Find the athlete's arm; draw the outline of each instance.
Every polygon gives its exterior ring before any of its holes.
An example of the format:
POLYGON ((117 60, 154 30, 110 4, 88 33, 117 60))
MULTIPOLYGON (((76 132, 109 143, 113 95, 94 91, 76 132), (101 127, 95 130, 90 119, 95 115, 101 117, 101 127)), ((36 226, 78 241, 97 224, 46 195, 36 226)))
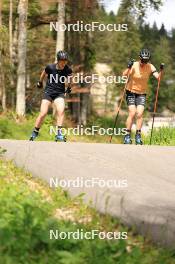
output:
POLYGON ((162 73, 158 73, 157 71, 153 73, 153 76, 158 80, 160 78, 160 74, 162 73))
POLYGON ((153 76, 158 80, 160 77, 160 72, 159 74, 155 67, 151 64, 151 71, 153 76))
POLYGON ((43 81, 47 74, 46 70, 43 70, 40 76, 40 78, 37 84, 38 89, 39 88, 42 88, 43 86, 43 81))
POLYGON ((66 76, 67 74, 67 82, 68 86, 66 90, 66 93, 70 94, 72 90, 73 79, 71 78, 73 77, 72 73, 73 73, 71 68, 68 68, 67 71, 66 76))
POLYGON ((69 75, 68 78, 69 78, 68 81, 68 86, 66 90, 66 93, 69 94, 72 92, 72 86, 73 82, 72 79, 72 75, 69 75))
POLYGON ((40 82, 44 82, 43 81, 47 74, 45 70, 43 70, 40 76, 40 82))
POLYGON ((162 78, 162 72, 165 66, 164 62, 163 64, 162 62, 160 65, 160 72, 158 72, 160 73, 156 72, 153 74, 156 79, 159 80, 162 78))
POLYGON ((134 63, 134 60, 133 59, 129 61, 127 67, 128 68, 124 70, 123 75, 124 76, 128 76, 131 69, 134 63))
POLYGON ((128 69, 125 69, 122 75, 123 76, 128 76, 130 69, 126 68, 128 69))

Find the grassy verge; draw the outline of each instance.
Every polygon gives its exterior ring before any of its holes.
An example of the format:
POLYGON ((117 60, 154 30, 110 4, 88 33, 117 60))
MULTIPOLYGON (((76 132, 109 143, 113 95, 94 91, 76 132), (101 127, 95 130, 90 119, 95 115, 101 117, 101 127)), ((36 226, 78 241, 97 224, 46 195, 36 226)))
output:
MULTIPOLYGON (((16 120, 15 121, 15 117, 11 112, 6 115, 0 117, 0 138, 13 139, 22 140, 26 140, 30 137, 34 124, 37 114, 28 115, 25 119, 20 122, 16 120)), ((166 145, 175 146, 175 128, 163 128, 158 129, 154 129, 153 137, 152 142, 153 145, 166 145)), ((109 143, 110 137, 106 135, 102 136, 97 134, 93 135, 82 135, 76 136, 71 133, 68 137, 68 142, 75 142, 98 143, 109 143)), ((40 135, 37 140, 46 141, 54 141, 54 133, 50 136, 50 126, 54 126, 52 115, 48 115, 44 123, 40 132, 40 135)), ((114 118, 108 117, 104 117, 92 116, 88 122, 87 127, 97 126, 106 129, 113 126, 114 118)), ((113 137, 112 143, 117 144, 123 144, 123 135, 118 135, 113 137)), ((144 144, 149 145, 150 135, 143 135, 144 144)), ((65 128, 72 127, 74 126, 70 120, 66 119, 65 128)), ((121 119, 117 128, 123 128, 124 124, 121 119)))
MULTIPOLYGON (((161 127, 163 128, 155 129, 154 128, 152 140, 152 145, 158 145, 171 146, 175 146, 175 128, 161 127)), ((145 144, 149 144, 150 140, 150 135, 143 137, 144 141, 145 144)))
POLYGON ((53 264, 57 263, 66 264, 96 264, 100 263, 117 264, 175 264, 175 260, 173 257, 173 252, 153 246, 150 242, 145 240, 140 236, 133 235, 132 231, 121 225, 119 221, 108 216, 99 215, 96 211, 83 203, 81 195, 72 200, 67 193, 61 189, 52 190, 42 180, 33 179, 31 175, 15 167, 12 162, 4 161, 1 157, 0 162, 0 184, 1 188, 0 197, 0 263, 7 264, 53 264), (124 240, 103 240, 96 238, 93 240, 78 240, 72 239, 59 240, 49 238, 49 230, 57 230, 60 232, 76 231, 82 229, 84 232, 93 230, 123 232, 128 232, 128 239, 124 240))
MULTIPOLYGON (((21 121, 16 121, 15 116, 11 113, 9 113, 4 116, 0 116, 0 138, 3 139, 10 139, 25 140, 29 139, 30 136, 34 125, 37 114, 27 115, 26 118, 21 121)), ((93 135, 82 135, 76 136, 71 133, 68 137, 68 141, 72 142, 101 143, 109 143, 109 136, 101 136, 97 134, 93 135)), ((54 141, 55 134, 50 135, 50 126, 54 126, 54 123, 52 115, 48 115, 46 118, 44 123, 40 132, 39 138, 36 140, 45 141, 54 141)), ((102 119, 95 117, 93 117, 88 124, 87 127, 91 127, 92 125, 99 126, 105 128, 112 127, 113 125, 112 126, 113 119, 111 118, 102 118, 102 119)), ((66 119, 65 124, 65 128, 72 127, 74 127, 74 124, 68 119, 66 119)), ((113 143, 121 143, 122 141, 122 137, 120 136, 115 136, 113 139, 113 143)))

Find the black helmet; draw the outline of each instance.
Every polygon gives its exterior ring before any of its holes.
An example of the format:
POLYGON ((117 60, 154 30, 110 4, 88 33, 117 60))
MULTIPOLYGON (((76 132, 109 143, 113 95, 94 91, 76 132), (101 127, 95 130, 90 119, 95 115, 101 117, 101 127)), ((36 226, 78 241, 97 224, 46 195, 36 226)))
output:
POLYGON ((62 60, 68 60, 68 56, 67 52, 63 51, 58 51, 57 56, 57 61, 62 60))
POLYGON ((141 60, 142 63, 148 63, 148 62, 150 59, 151 55, 149 50, 147 49, 142 49, 140 52, 139 56, 141 60))

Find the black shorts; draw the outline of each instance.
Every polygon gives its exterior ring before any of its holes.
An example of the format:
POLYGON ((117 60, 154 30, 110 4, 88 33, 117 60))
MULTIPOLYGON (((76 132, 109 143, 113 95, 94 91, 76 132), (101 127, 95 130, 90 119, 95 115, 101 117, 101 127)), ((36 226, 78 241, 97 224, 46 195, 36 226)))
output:
POLYGON ((126 100, 128 107, 129 105, 133 105, 137 106, 140 105, 145 106, 146 102, 146 94, 139 94, 131 92, 127 90, 126 91, 126 100))
POLYGON ((51 102, 52 102, 56 99, 62 97, 60 98, 65 98, 65 94, 64 93, 60 94, 53 94, 45 92, 44 91, 43 99, 45 99, 51 102))

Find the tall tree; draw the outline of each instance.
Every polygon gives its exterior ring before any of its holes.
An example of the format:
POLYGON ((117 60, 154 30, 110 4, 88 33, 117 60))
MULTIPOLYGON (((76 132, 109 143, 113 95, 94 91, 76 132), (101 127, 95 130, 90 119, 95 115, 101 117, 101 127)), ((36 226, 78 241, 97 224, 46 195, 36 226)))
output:
POLYGON ((0 42, 0 97, 2 104, 2 108, 5 112, 6 108, 6 97, 5 80, 4 70, 3 61, 3 36, 5 32, 4 33, 4 29, 2 23, 2 1, 0 1, 0 33, 1 37, 0 42))
MULTIPOLYGON (((0 98, 2 102, 2 84, 3 86, 2 77, 2 45, 3 47, 2 41, 2 37, 0 40, 0 98)), ((0 32, 2 35, 2 1, 0 1, 0 32)))
POLYGON ((121 2, 125 10, 126 9, 127 9, 135 15, 138 20, 143 21, 143 20, 146 15, 147 9, 148 11, 151 7, 152 8, 156 10, 159 10, 160 6, 163 4, 163 0, 131 0, 133 1, 127 0, 122 0, 121 2))
POLYGON ((174 47, 175 43, 175 28, 173 28, 171 34, 172 36, 170 40, 171 50, 172 59, 173 65, 173 70, 174 68, 173 72, 174 76, 175 76, 175 51, 174 47))
POLYGON ((19 18, 19 27, 18 46, 18 61, 17 80, 17 92, 16 111, 19 117, 20 116, 24 116, 25 114, 25 98, 26 78, 26 60, 27 32, 27 24, 26 26, 27 20, 28 0, 19 0, 18 10, 19 18))
POLYGON ((121 31, 113 33, 112 38, 114 44, 113 47, 113 63, 114 69, 117 74, 121 74, 121 73, 126 66, 127 61, 132 58, 137 59, 139 51, 142 45, 141 41, 140 40, 139 28, 134 15, 131 13, 129 7, 127 9, 126 3, 128 2, 127 0, 123 0, 121 3, 118 13, 116 17, 116 22, 117 22, 121 24, 127 24, 127 28, 128 30, 123 32, 121 31))
MULTIPOLYGON (((63 24, 65 24, 65 0, 58 0, 58 20, 57 22, 58 28, 63 24)), ((60 50, 64 50, 65 38, 65 31, 61 30, 58 30, 57 33, 56 49, 56 53, 60 50)))
POLYGON ((10 0, 9 13, 9 46, 10 60, 12 63, 12 56, 13 42, 12 44, 13 38, 13 33, 12 35, 13 29, 13 4, 12 0, 10 0))
POLYGON ((9 7, 9 50, 10 60, 10 64, 12 71, 11 69, 10 79, 10 83, 12 87, 14 85, 13 74, 13 67, 14 69, 13 64, 13 4, 12 0, 10 0, 9 7))
POLYGON ((164 25, 163 22, 159 31, 161 37, 166 36, 167 36, 167 33, 164 25))
MULTIPOLYGON (((159 70, 159 66, 161 62, 165 63, 165 73, 163 78, 161 82, 161 85, 159 93, 158 107, 158 111, 160 112, 166 108, 170 108, 169 109, 174 111, 175 108, 172 99, 175 95, 174 84, 174 80, 172 63, 171 50, 169 42, 167 38, 165 37, 161 37, 159 42, 155 48, 153 56, 153 63, 159 70)), ((155 98, 155 87, 157 86, 157 82, 154 77, 151 81, 152 85, 151 86, 150 96, 151 96, 150 106, 153 110, 153 106, 155 98)))

